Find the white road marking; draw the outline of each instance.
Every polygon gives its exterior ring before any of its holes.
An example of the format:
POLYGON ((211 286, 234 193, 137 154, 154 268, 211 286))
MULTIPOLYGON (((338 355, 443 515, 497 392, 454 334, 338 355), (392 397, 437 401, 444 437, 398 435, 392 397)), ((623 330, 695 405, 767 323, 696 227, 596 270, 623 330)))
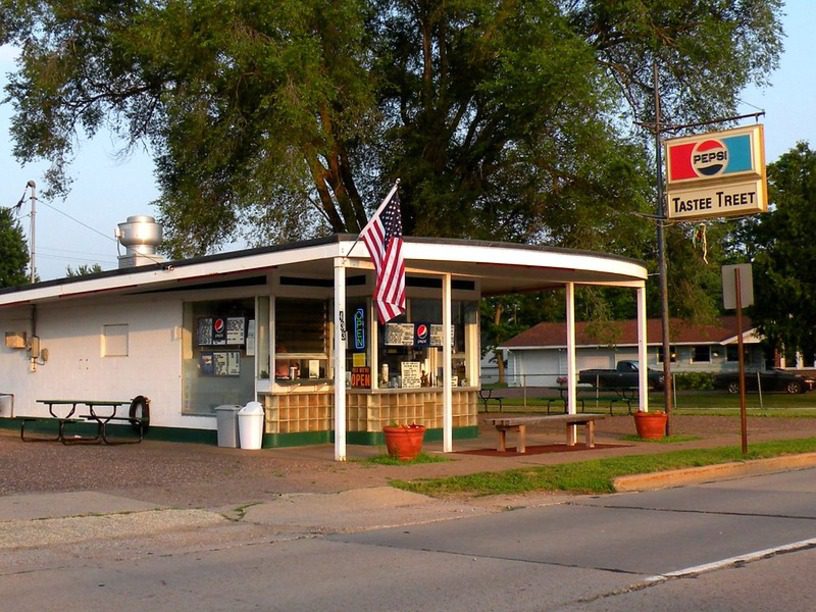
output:
POLYGON ((748 553, 700 565, 648 577, 644 582, 648 584, 660 582, 671 579, 684 577, 714 571, 741 563, 746 563, 779 554, 791 552, 816 546, 816 538, 812 538, 758 551, 748 553))

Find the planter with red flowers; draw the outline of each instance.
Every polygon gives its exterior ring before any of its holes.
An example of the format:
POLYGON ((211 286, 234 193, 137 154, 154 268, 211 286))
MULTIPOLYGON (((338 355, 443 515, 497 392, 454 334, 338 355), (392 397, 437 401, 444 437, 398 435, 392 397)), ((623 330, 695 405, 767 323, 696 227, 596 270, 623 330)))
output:
POLYGON ((409 461, 415 459, 421 452, 426 428, 422 425, 413 423, 406 425, 392 425, 384 426, 383 429, 387 450, 389 455, 403 461, 409 461))
POLYGON ((665 438, 667 418, 667 414, 662 411, 652 411, 646 412, 638 410, 634 415, 635 423, 638 436, 645 439, 660 439, 665 438))

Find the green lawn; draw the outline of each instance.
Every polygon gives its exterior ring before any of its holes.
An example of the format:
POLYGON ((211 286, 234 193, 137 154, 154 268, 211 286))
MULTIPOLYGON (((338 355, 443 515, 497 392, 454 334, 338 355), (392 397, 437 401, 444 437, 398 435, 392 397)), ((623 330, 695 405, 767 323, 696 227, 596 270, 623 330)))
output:
POLYGON ((752 444, 747 455, 743 455, 739 447, 725 447, 710 449, 691 449, 658 454, 617 457, 563 464, 532 467, 496 472, 485 472, 468 475, 434 479, 422 479, 410 481, 391 481, 392 486, 430 496, 519 494, 534 491, 566 491, 580 493, 609 493, 614 491, 613 482, 616 477, 685 468, 816 451, 816 437, 800 440, 761 442, 752 444))
MULTIPOLYGON (((755 393, 748 394, 746 398, 746 407, 749 415, 756 416, 816 417, 816 392, 792 395, 784 393, 764 393, 761 398, 755 393)), ((722 392, 700 391, 684 391, 678 393, 674 407, 675 414, 698 414, 732 416, 739 414, 739 396, 722 392)), ((548 400, 539 398, 528 398, 525 405, 524 399, 511 397, 504 400, 504 412, 535 412, 546 409, 548 400)), ((585 411, 608 413, 609 402, 596 402, 589 398, 585 398, 585 411)), ((649 410, 664 409, 663 393, 649 393, 649 410)), ((627 406, 618 402, 613 405, 613 414, 627 414, 627 406)), ((490 411, 497 412, 496 404, 491 404, 490 411)), ((556 412, 561 404, 554 404, 553 408, 556 412)))

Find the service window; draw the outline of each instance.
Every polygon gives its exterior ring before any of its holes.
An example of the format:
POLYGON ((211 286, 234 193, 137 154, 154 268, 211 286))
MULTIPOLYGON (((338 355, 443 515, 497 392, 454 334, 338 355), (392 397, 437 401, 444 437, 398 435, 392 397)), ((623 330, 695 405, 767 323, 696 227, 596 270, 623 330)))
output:
MULTIPOLYGON (((407 313, 378 328, 378 348, 379 362, 376 374, 379 388, 412 388, 441 386, 443 371, 442 353, 443 349, 442 302, 438 299, 416 299, 409 299, 407 313)), ((452 306, 452 368, 454 379, 451 383, 455 386, 467 386, 469 377, 475 380, 473 373, 477 365, 468 350, 477 337, 478 321, 478 310, 476 302, 453 301, 452 306)))
POLYGON ((277 298, 275 302, 275 378, 278 382, 326 379, 328 375, 329 343, 330 334, 329 319, 330 302, 326 300, 277 298))
POLYGON ((214 415, 214 408, 220 405, 244 405, 255 397, 255 358, 254 354, 255 298, 185 302, 183 316, 184 325, 182 413, 188 414, 214 415))

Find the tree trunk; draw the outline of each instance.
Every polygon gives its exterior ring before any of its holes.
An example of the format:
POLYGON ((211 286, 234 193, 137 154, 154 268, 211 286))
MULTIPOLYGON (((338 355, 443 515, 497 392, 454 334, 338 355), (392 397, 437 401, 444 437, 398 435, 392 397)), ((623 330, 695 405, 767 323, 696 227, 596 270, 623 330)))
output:
MULTIPOLYGON (((497 364, 498 382, 500 384, 505 384, 505 366, 502 352, 498 347, 500 340, 498 336, 496 337, 497 346, 494 350, 494 355, 497 364)), ((494 312, 494 321, 495 329, 499 329, 504 308, 503 304, 497 303, 494 312)))

